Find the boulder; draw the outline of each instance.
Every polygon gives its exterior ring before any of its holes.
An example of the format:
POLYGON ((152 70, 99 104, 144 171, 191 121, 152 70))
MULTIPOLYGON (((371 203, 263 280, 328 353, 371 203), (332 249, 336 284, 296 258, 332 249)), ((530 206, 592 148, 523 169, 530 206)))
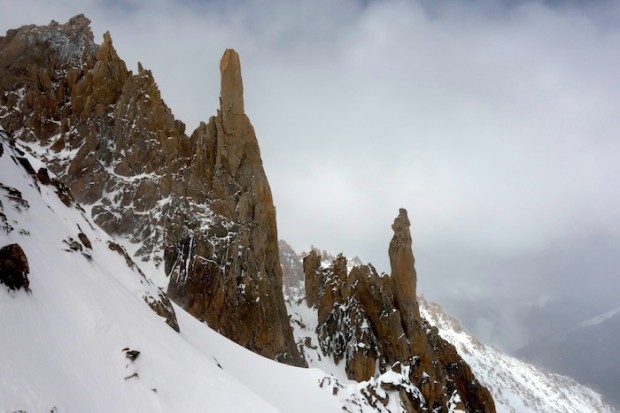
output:
POLYGON ((28 277, 29 271, 29 267, 28 260, 23 250, 19 244, 11 244, 0 248, 0 283, 5 285, 11 290, 16 290, 23 289, 30 292, 29 286, 30 282, 28 277))

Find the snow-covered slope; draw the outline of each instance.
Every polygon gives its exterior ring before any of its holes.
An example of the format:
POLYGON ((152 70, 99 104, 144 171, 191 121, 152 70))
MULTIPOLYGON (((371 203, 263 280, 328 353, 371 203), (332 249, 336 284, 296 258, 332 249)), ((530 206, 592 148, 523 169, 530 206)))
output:
MULTIPOLYGON (((317 368, 304 369, 284 365, 255 354, 223 337, 175 306, 180 333, 174 330, 146 304, 145 297, 157 297, 160 291, 144 278, 135 265, 109 246, 113 239, 92 223, 76 204, 64 205, 53 186, 42 184, 20 164, 5 135, 0 133, 3 154, 0 158, 0 197, 1 209, 0 248, 16 242, 23 248, 29 264, 30 293, 23 290, 12 291, 0 283, 0 412, 52 412, 56 413, 139 412, 340 412, 344 411, 368 413, 377 411, 362 394, 368 383, 343 382, 317 368), (127 357, 134 350, 141 352, 134 361, 127 357), (78 233, 83 233, 90 242, 81 242, 78 233)), ((30 155, 20 153, 37 170, 42 165, 30 155)), ((370 383, 380 392, 380 381, 370 383)), ((396 404, 399 397, 392 397, 392 404, 396 404)))
MULTIPOLYGON (((0 140, 5 152, 0 159, 0 181, 4 188, 12 188, 20 192, 19 198, 0 188, 2 211, 13 230, 0 232, 0 247, 17 242, 27 255, 30 271, 30 292, 8 290, 4 285, 0 286, 0 412, 175 412, 211 411, 272 412, 275 408, 220 368, 210 354, 196 350, 184 332, 178 334, 150 309, 142 299, 146 291, 157 295, 157 290, 134 269, 129 267, 124 257, 108 247, 109 236, 90 222, 78 208, 68 207, 59 199, 52 186, 41 185, 20 166, 6 141, 0 140), (72 250, 66 241, 76 240, 79 232, 85 233, 92 245, 91 249, 72 250), (133 363, 126 357, 125 348, 141 352, 133 363)), ((37 161, 29 158, 36 171, 37 161)))
MULTIPOLYGON (((530 364, 509 356, 492 347, 483 344, 465 330, 457 320, 448 315, 437 304, 429 303, 419 295, 418 300, 422 316, 439 329, 440 335, 455 346, 458 352, 469 365, 477 379, 488 388, 494 399, 497 413, 617 413, 614 407, 605 402, 601 395, 569 378, 543 371, 530 364)), ((344 364, 335 365, 332 359, 322 354, 316 333, 317 315, 316 309, 309 309, 305 302, 303 283, 298 283, 297 288, 289 288, 290 294, 286 296, 287 307, 291 318, 295 340, 302 347, 309 365, 329 372, 346 383, 346 376, 344 364)), ((293 259, 287 255, 288 260, 293 259)))
MULTIPOLYGON (((121 254, 110 248, 112 239, 92 223, 76 204, 67 205, 59 198, 56 187, 42 184, 20 164, 5 137, 0 137, 4 152, 0 159, 0 200, 1 204, 0 247, 17 242, 23 249, 29 261, 30 291, 10 291, 0 284, 0 412, 195 412, 342 412, 402 411, 397 394, 387 390, 402 377, 390 371, 363 384, 347 381, 343 365, 337 365, 321 354, 314 330, 316 314, 307 308, 302 298, 303 286, 289 303, 296 338, 301 342, 310 336, 305 352, 311 368, 303 369, 283 365, 257 355, 226 339, 175 306, 180 333, 175 332, 145 304, 145 297, 158 297, 161 293, 121 254), (388 399, 388 404, 371 406, 373 396, 388 399), (127 356, 131 349, 141 353, 133 362, 127 356), (81 232, 89 241, 90 247, 78 236, 81 232)), ((493 392, 499 412, 605 412, 612 412, 593 391, 563 377, 545 373, 479 343, 437 307, 421 301, 423 314, 440 329, 443 336, 455 345, 479 378, 493 392)), ((35 171, 42 165, 30 155, 24 154, 35 171)))
POLYGON ((567 377, 543 371, 527 363, 506 355, 494 348, 481 343, 464 329, 457 320, 446 314, 437 304, 429 303, 420 297, 420 309, 423 316, 440 330, 442 336, 456 346, 457 350, 470 366, 478 379, 490 390, 495 400, 497 413, 535 413, 542 412, 583 413, 591 412, 604 413, 617 412, 614 408, 602 399, 601 395, 567 377))

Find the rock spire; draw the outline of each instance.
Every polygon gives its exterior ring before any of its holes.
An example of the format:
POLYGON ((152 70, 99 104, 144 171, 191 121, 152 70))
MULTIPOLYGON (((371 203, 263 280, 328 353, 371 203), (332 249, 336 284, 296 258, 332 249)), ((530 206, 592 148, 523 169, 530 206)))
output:
POLYGON ((238 53, 232 49, 226 49, 220 63, 221 83, 221 109, 226 113, 236 115, 244 115, 243 89, 240 60, 238 53))
POLYGON ((420 319, 419 309, 416 298, 417 275, 414 266, 415 262, 412 250, 412 240, 410 230, 410 223, 406 209, 401 208, 392 225, 392 229, 394 233, 390 243, 388 252, 390 261, 391 271, 391 276, 396 302, 396 307, 401 311, 405 329, 408 335, 412 334, 413 325, 410 321, 420 319))
POLYGON ((404 376, 403 383, 390 389, 399 391, 402 404, 408 412, 429 411, 441 411, 455 400, 455 407, 465 411, 490 413, 496 411, 489 391, 476 381, 469 367, 460 357, 453 346, 441 338, 437 330, 421 317, 416 296, 416 276, 409 221, 406 209, 401 209, 392 226, 394 233, 388 250, 391 266, 391 275, 379 275, 371 264, 354 266, 348 271, 347 259, 340 254, 329 267, 324 267, 319 251, 313 251, 303 259, 307 304, 317 308, 318 318, 317 332, 322 353, 331 356, 336 363, 343 361, 349 378, 360 382, 390 370, 404 376), (406 383, 410 383, 420 390, 420 394, 409 392, 406 383))
POLYGON ((224 52, 220 65, 222 80, 220 107, 217 116, 211 118, 207 125, 202 124, 192 137, 206 146, 197 148, 201 158, 213 157, 213 163, 207 163, 205 181, 208 197, 210 227, 205 229, 203 224, 184 217, 185 227, 175 224, 176 228, 190 229, 179 232, 172 228, 166 241, 165 265, 171 276, 168 291, 172 298, 193 314, 240 344, 268 357, 296 365, 305 365, 294 344, 282 293, 282 273, 280 265, 275 209, 270 188, 262 164, 258 144, 253 127, 243 111, 243 90, 239 57, 234 50, 229 49, 224 52))
POLYGON ((106 33, 100 46, 95 43, 88 19, 80 14, 65 24, 53 22, 46 26, 26 26, 7 32, 0 42, 0 126, 17 139, 38 145, 42 159, 72 192, 78 202, 88 205, 94 220, 110 234, 132 244, 135 259, 142 262, 174 301, 224 335, 259 354, 291 364, 304 365, 293 340, 283 299, 274 205, 253 127, 244 112, 243 89, 239 56, 234 50, 227 50, 221 61, 222 88, 219 111, 187 137, 183 123, 175 119, 162 97, 151 72, 139 65, 136 73, 130 72, 114 48, 111 35, 106 33))

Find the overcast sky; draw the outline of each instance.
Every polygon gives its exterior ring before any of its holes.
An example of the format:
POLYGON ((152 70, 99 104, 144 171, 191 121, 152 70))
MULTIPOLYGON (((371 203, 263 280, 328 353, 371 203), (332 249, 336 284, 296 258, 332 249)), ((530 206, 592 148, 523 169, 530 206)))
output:
POLYGON ((518 331, 491 334, 480 303, 485 301, 509 323, 520 302, 542 303, 561 296, 596 311, 618 303, 620 248, 620 1, 345 1, 63 0, 1 1, 0 33, 26 23, 46 24, 52 19, 62 22, 81 12, 91 19, 97 43, 108 29, 120 55, 135 72, 138 60, 153 72, 167 103, 190 131, 217 111, 219 88, 219 60, 225 48, 235 48, 241 55, 247 113, 255 128, 276 204, 280 236, 300 252, 314 246, 371 261, 381 271, 389 271, 387 252, 392 222, 400 206, 409 210, 421 292, 464 317, 476 331, 509 350, 528 340, 518 331))

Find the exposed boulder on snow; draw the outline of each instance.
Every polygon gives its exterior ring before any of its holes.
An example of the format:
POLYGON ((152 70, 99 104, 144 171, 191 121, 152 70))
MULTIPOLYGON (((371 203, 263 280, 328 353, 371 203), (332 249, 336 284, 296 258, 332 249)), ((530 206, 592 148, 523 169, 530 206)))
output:
POLYGON ((83 232, 79 232, 81 233, 78 233, 78 238, 84 247, 92 250, 92 244, 87 236, 83 232))
MULTIPOLYGON (((180 332, 174 308, 167 295, 160 290, 155 291, 157 292, 150 291, 143 294, 143 299, 156 314, 165 319, 166 323, 177 332, 180 332)), ((107 244, 109 249, 118 253, 123 257, 128 267, 139 274, 143 278, 142 282, 150 284, 142 271, 135 263, 124 248, 118 244, 109 240, 107 244)), ((82 232, 78 236, 86 248, 92 248, 88 239, 82 232)))
POLYGON ((304 364, 293 341, 283 300, 274 206, 253 127, 244 112, 240 58, 234 50, 227 50, 221 61, 221 95, 219 112, 186 137, 184 125, 174 117, 162 98, 151 72, 139 64, 137 73, 130 72, 115 50, 110 33, 105 33, 102 45, 95 44, 88 19, 78 15, 65 24, 52 23, 47 26, 23 26, 0 38, 0 125, 17 139, 28 144, 70 190, 57 186, 65 204, 71 205, 73 201, 68 195, 72 191, 77 202, 87 205, 93 219, 109 233, 137 246, 132 255, 148 265, 161 287, 168 288, 171 298, 197 317, 236 342, 265 356, 296 365, 304 364))
POLYGON ((166 323, 174 330, 177 332, 181 332, 177 321, 176 314, 173 306, 167 295, 160 291, 156 294, 148 295, 144 295, 143 299, 150 307, 153 311, 161 317, 165 319, 166 323))
POLYGON ((44 185, 49 185, 51 184, 51 180, 47 169, 42 167, 37 172, 36 176, 39 182, 44 185))
POLYGON ((29 292, 29 278, 28 280, 29 269, 28 260, 22 248, 17 244, 11 244, 0 248, 0 283, 3 284, 12 290, 16 290, 23 289, 29 292))
POLYGON ((125 357, 129 360, 133 362, 134 361, 139 357, 140 353, 140 351, 128 348, 124 348, 122 351, 125 353, 125 357))
MULTIPOLYGON (((457 353, 455 347, 441 338, 437 330, 421 317, 416 297, 416 276, 409 222, 406 210, 401 209, 392 226, 394 235, 390 243, 389 251, 392 273, 379 275, 371 265, 355 266, 348 272, 346 259, 340 254, 328 268, 322 265, 319 253, 314 251, 304 258, 304 270, 306 278, 306 286, 310 288, 308 304, 317 308, 318 320, 317 334, 323 354, 332 357, 337 364, 343 359, 348 378, 360 381, 372 379, 375 375, 386 372, 398 366, 398 373, 405 384, 398 388, 403 405, 410 406, 409 411, 444 409, 452 404, 454 408, 461 408, 467 411, 495 412, 494 403, 489 391, 477 381, 470 368, 457 353), (404 391, 407 385, 420 391, 404 391)), ((386 404, 375 387, 369 386, 367 394, 372 400, 386 404)))

